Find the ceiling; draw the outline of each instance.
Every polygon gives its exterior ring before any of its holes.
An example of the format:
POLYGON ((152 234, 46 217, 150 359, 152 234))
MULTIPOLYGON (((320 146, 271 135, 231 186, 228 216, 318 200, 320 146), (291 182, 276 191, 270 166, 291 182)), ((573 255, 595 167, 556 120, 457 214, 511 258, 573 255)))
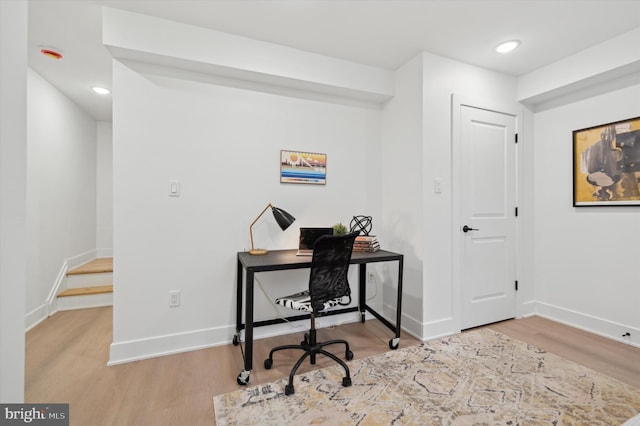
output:
POLYGON ((97 120, 111 121, 111 96, 102 97, 89 90, 94 84, 111 88, 111 56, 101 42, 101 6, 107 6, 169 19, 391 70, 396 69, 422 51, 426 51, 514 76, 522 75, 624 33, 640 26, 640 0, 554 0, 521 1, 447 0, 184 0, 29 0, 29 66, 97 120), (522 40, 521 48, 509 54, 499 55, 493 51, 498 43, 510 39, 522 40), (39 54, 41 46, 52 47, 62 52, 65 58, 56 61, 39 54))

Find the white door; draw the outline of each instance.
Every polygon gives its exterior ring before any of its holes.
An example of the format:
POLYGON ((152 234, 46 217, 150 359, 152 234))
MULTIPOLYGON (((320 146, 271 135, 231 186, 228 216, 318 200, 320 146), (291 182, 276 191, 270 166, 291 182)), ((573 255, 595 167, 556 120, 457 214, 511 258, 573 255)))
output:
POLYGON ((461 261, 460 265, 461 307, 461 324, 464 329, 515 317, 516 301, 515 297, 516 275, 516 204, 516 120, 514 116, 467 106, 460 106, 460 233, 461 261))

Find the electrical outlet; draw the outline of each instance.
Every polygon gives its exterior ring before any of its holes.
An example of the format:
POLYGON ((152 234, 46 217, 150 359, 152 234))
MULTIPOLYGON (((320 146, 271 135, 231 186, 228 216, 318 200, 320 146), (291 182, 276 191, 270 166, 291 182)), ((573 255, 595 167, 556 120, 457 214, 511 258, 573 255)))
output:
POLYGON ((169 291, 169 307, 176 307, 180 306, 180 292, 179 290, 169 291))
POLYGON ((442 194, 442 179, 440 178, 436 178, 434 181, 434 193, 438 194, 442 194))
POLYGON ((374 274, 370 272, 368 275, 368 281, 369 283, 373 283, 375 278, 374 274))

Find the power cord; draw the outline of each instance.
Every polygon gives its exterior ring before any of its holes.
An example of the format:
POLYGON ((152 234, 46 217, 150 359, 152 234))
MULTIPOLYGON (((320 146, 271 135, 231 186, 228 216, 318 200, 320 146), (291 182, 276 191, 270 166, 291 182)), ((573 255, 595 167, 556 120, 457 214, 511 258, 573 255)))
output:
POLYGON ((367 301, 369 301, 377 297, 378 289, 378 282, 375 275, 373 274, 369 274, 369 277, 373 279, 368 281, 374 281, 375 287, 374 285, 375 292, 371 297, 367 298, 367 301))
MULTIPOLYGON (((376 298, 378 291, 378 281, 373 273, 368 276, 371 277, 375 285, 374 286, 375 293, 371 296, 367 298, 367 302, 375 298, 376 298)), ((334 327, 340 326, 347 323, 349 323, 352 321, 344 321, 332 325, 325 328, 332 330, 336 328, 334 327)))

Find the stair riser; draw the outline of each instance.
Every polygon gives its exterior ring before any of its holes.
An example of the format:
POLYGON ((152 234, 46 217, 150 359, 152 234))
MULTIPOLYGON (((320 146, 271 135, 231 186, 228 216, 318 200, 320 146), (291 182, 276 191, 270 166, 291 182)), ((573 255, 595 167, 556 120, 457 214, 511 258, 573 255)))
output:
POLYGON ((103 293, 99 294, 83 295, 64 297, 57 297, 57 310, 61 311, 90 308, 108 306, 113 306, 113 293, 103 293))
POLYGON ((108 272, 106 273, 97 273, 87 274, 71 275, 67 275, 66 280, 66 289, 99 286, 104 285, 108 285, 112 284, 113 280, 113 272, 108 272))

